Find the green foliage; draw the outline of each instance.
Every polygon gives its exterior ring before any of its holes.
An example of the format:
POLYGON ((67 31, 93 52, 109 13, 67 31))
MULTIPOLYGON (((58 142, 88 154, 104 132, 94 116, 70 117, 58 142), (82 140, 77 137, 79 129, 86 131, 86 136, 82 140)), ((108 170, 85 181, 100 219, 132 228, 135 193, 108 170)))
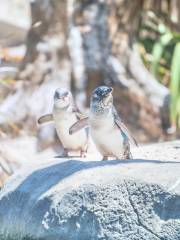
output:
POLYGON ((175 47, 172 59, 171 70, 171 81, 170 85, 171 99, 171 119, 174 124, 176 124, 177 121, 178 127, 179 129, 180 127, 180 42, 178 42, 175 47))
POLYGON ((160 61, 166 48, 171 41, 173 37, 172 33, 169 31, 168 31, 160 37, 159 41, 155 42, 152 50, 152 57, 151 70, 155 77, 158 77, 158 72, 161 70, 159 69, 161 66, 160 61))
POLYGON ((164 15, 156 15, 152 12, 148 12, 139 33, 139 40, 141 48, 141 54, 144 62, 147 67, 152 73, 161 83, 170 88, 171 99, 170 116, 173 125, 180 128, 180 65, 180 33, 173 30, 171 28, 166 22, 168 16, 164 15))

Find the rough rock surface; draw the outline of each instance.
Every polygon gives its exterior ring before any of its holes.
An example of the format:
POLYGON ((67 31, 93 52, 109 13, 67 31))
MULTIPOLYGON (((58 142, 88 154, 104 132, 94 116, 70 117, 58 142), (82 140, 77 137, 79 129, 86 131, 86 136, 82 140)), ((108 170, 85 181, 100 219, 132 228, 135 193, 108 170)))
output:
POLYGON ((8 181, 0 193, 0 240, 12 239, 75 240, 94 240, 98 239, 119 240, 180 240, 180 141, 169 143, 165 143, 143 147, 134 150, 135 160, 120 161, 94 161, 75 159, 70 160, 54 159, 47 163, 25 168, 21 170, 8 181))

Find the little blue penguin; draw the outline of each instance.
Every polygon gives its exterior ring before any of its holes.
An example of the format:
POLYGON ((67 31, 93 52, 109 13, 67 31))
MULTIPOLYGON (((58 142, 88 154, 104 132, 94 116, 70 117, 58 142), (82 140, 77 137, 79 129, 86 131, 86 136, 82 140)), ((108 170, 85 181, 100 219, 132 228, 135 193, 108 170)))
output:
POLYGON ((54 102, 52 114, 47 114, 43 116, 38 119, 38 123, 41 124, 52 121, 54 121, 56 131, 59 138, 64 148, 64 151, 62 157, 64 157, 68 156, 68 152, 71 151, 80 151, 80 156, 83 157, 86 155, 88 144, 88 134, 86 130, 87 129, 83 129, 73 135, 69 135, 69 128, 76 122, 82 118, 83 118, 83 116, 75 105, 72 95, 70 91, 64 88, 57 88, 54 94, 54 102))
POLYGON ((94 90, 91 97, 90 106, 90 112, 89 117, 84 118, 78 121, 70 127, 70 134, 74 133, 85 127, 89 126, 91 136, 97 148, 103 157, 103 160, 107 160, 109 156, 118 159, 132 159, 132 155, 130 149, 130 142, 137 145, 135 138, 131 134, 121 119, 116 110, 113 104, 113 94, 112 96, 113 87, 101 86, 94 90))

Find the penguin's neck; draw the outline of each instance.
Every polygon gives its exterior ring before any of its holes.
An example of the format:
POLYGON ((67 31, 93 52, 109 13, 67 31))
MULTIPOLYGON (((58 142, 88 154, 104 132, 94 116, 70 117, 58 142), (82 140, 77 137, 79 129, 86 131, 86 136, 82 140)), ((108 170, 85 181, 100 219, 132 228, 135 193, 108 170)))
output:
POLYGON ((63 114, 64 113, 68 113, 72 112, 72 107, 70 103, 66 106, 64 107, 59 107, 58 105, 54 104, 53 109, 54 112, 63 114))
POLYGON ((110 107, 106 108, 100 107, 91 107, 90 111, 92 116, 94 116, 96 118, 104 118, 112 115, 112 108, 110 107))

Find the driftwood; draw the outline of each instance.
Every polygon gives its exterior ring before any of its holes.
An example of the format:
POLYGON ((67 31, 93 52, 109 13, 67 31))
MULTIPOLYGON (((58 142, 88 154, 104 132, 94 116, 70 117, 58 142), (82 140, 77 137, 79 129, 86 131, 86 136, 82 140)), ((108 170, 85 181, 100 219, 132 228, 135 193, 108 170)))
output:
MULTIPOLYGON (((4 117, 9 115, 13 122, 20 122, 24 121, 23 127, 31 130, 37 119, 42 113, 48 113, 51 109, 51 102, 54 89, 59 86, 71 87, 78 104, 84 103, 89 107, 89 100, 92 90, 99 85, 105 84, 114 86, 115 105, 124 119, 136 136, 141 141, 147 141, 160 138, 163 133, 163 127, 168 127, 169 123, 168 117, 169 95, 168 89, 158 83, 144 67, 137 52, 134 48, 135 43, 140 20, 140 13, 143 1, 139 0, 135 1, 103 1, 97 0, 91 1, 83 0, 79 1, 75 0, 62 1, 54 0, 34 0, 31 5, 32 15, 32 25, 27 37, 27 50, 17 78, 24 80, 16 84, 13 94, 8 96, 3 102, 0 107, 0 112, 4 114, 0 116, 0 123, 3 124, 8 120, 4 117)), ((50 136, 52 140, 54 133, 49 133, 45 136, 50 136)))
POLYGON ((143 132, 151 139, 159 138, 163 134, 162 126, 168 125, 168 101, 169 93, 167 88, 159 84, 145 68, 137 52, 133 48, 133 44, 136 38, 136 34, 139 22, 142 1, 139 0, 134 2, 130 1, 95 1, 91 2, 87 1, 82 1, 78 2, 74 16, 74 22, 76 27, 79 31, 82 38, 82 42, 84 59, 84 67, 86 75, 88 103, 92 91, 95 87, 101 84, 114 85, 115 91, 115 103, 124 120, 129 123, 134 131, 138 130, 136 133, 138 139, 138 132, 143 132))

